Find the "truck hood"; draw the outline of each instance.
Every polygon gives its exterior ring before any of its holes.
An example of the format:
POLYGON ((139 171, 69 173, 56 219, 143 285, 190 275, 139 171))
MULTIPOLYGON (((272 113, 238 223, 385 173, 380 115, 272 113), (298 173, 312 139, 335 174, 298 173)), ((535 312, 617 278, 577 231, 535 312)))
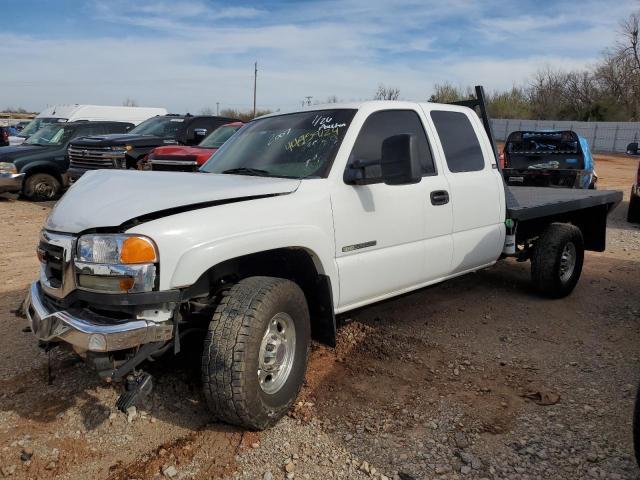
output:
POLYGON ((74 145, 88 147, 95 147, 118 146, 131 145, 135 147, 146 146, 160 146, 168 143, 173 144, 177 143, 175 139, 164 138, 156 136, 150 135, 124 134, 110 134, 106 135, 102 135, 82 137, 71 142, 74 145))
POLYGON ((112 228, 131 225, 191 210, 246 200, 250 200, 295 192, 301 180, 220 174, 201 174, 173 172, 97 170, 86 173, 71 187, 53 209, 45 224, 46 229, 59 232, 76 233, 92 229, 112 228))
POLYGON ((212 154, 216 152, 218 148, 210 148, 190 146, 174 145, 172 146, 163 146, 155 148, 150 155, 150 160, 157 159, 167 159, 180 161, 181 160, 185 161, 196 160, 198 165, 202 165, 210 158, 212 154))
MULTIPOLYGON (((0 162, 12 162, 17 159, 25 155, 29 155, 33 153, 47 151, 53 147, 30 145, 21 144, 23 145, 0 147, 0 162)), ((59 146, 55 146, 55 148, 62 148, 59 146)))

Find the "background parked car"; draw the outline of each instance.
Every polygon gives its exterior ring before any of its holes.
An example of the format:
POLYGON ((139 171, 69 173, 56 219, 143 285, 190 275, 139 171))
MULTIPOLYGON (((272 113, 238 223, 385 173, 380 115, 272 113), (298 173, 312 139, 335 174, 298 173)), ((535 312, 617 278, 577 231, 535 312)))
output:
POLYGON ((0 126, 0 147, 7 146, 10 144, 9 136, 9 131, 8 127, 0 126))
POLYGON ((69 163, 67 152, 68 145, 72 140, 82 136, 112 133, 124 133, 133 128, 133 124, 125 122, 94 122, 81 121, 51 124, 40 129, 22 144, 17 146, 8 146, 0 148, 0 193, 9 192, 20 192, 26 197, 33 200, 48 200, 56 197, 65 184, 65 176, 69 163))
POLYGON ((158 147, 151 151, 146 162, 145 167, 152 170, 167 171, 178 171, 195 172, 202 165, 239 129, 244 125, 243 122, 233 122, 222 126, 210 133, 202 142, 195 146, 185 146, 179 145, 158 147))
POLYGON ((574 131, 516 131, 511 133, 506 140, 505 146, 500 158, 506 183, 511 186, 553 186, 573 188, 591 189, 595 188, 597 177, 594 170, 594 164, 587 140, 578 136, 574 131))
POLYGON ((94 136, 75 141, 71 145, 69 150, 70 162, 69 175, 70 181, 75 181, 83 175, 86 171, 98 169, 126 169, 139 168, 144 158, 156 147, 167 144, 184 145, 197 145, 210 133, 225 124, 239 121, 236 119, 213 116, 199 116, 171 114, 152 118, 142 123, 125 135, 94 136))
MULTIPOLYGON (((639 161, 636 177, 636 181, 631 190, 627 216, 627 221, 631 223, 640 223, 640 163, 639 161)), ((627 147, 627 155, 640 156, 640 153, 637 142, 632 142, 627 147)))
POLYGON ((14 126, 18 132, 22 131, 30 122, 29 120, 24 120, 26 121, 21 121, 15 124, 14 126))
POLYGON ((41 112, 20 132, 16 136, 12 136, 10 140, 10 145, 18 145, 41 128, 49 124, 63 122, 70 122, 82 120, 89 121, 109 121, 126 122, 137 125, 147 119, 157 115, 163 115, 167 113, 166 108, 146 107, 110 106, 92 105, 58 105, 47 108, 41 112))

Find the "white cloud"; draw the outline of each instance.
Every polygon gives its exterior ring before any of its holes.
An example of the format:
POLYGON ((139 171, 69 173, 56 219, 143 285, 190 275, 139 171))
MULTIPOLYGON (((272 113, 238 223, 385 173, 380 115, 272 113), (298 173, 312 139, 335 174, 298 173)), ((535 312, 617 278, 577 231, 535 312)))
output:
POLYGON ((6 66, 0 79, 0 106, 13 105, 36 109, 55 103, 92 103, 119 104, 127 97, 136 99, 140 105, 165 106, 176 112, 195 111, 215 105, 249 108, 251 103, 254 58, 259 61, 258 106, 270 108, 294 108, 307 94, 322 102, 331 94, 348 101, 371 97, 379 82, 399 88, 404 99, 427 99, 435 83, 449 81, 462 86, 483 83, 490 91, 523 83, 542 66, 575 70, 593 63, 601 50, 612 43, 616 22, 625 16, 617 6, 618 18, 601 15, 602 8, 589 1, 581 12, 582 29, 568 28, 575 17, 560 9, 545 25, 538 16, 515 14, 498 17, 487 14, 487 4, 468 0, 435 1, 403 0, 387 1, 327 0, 320 3, 295 4, 294 11, 265 12, 262 8, 231 7, 197 1, 179 2, 95 3, 95 18, 113 25, 132 25, 127 36, 67 39, 0 32, 0 56, 6 66), (455 18, 480 18, 473 28, 456 29, 455 18))

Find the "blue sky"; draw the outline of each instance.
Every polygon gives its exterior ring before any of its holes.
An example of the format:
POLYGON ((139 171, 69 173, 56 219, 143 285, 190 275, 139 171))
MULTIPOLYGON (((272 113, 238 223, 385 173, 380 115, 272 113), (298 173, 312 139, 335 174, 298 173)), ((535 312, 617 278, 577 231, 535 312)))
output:
POLYGON ((120 104, 128 97, 144 106, 164 106, 175 112, 196 112, 220 102, 220 107, 250 108, 252 100, 253 61, 259 61, 258 107, 273 109, 294 109, 307 94, 322 102, 332 94, 345 101, 370 98, 379 83, 399 88, 403 99, 426 100, 436 83, 448 81, 461 86, 483 83, 491 91, 525 83, 535 71, 544 67, 574 69, 591 66, 606 47, 614 44, 619 21, 640 7, 639 0, 600 1, 592 0, 488 0, 484 1, 456 0, 352 0, 233 2, 200 0, 72 1, 0 0, 0 107, 21 106, 35 111, 52 104, 69 103, 120 104))

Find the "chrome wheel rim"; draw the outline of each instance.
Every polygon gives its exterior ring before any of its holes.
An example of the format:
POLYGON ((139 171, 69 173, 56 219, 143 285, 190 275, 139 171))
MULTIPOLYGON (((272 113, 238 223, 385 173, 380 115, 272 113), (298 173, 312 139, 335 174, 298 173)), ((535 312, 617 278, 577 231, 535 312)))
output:
POLYGON ((560 263, 560 279, 563 283, 568 281, 571 277, 573 273, 575 267, 576 261, 576 250, 575 246, 572 242, 568 242, 565 246, 561 254, 560 263))
POLYGON ((40 181, 35 184, 33 189, 35 195, 39 197, 48 199, 53 197, 55 193, 55 187, 50 183, 46 181, 40 181))
POLYGON ((287 313, 281 312, 272 317, 268 324, 262 340, 259 355, 258 379, 261 389, 268 394, 274 394, 280 390, 286 382, 293 366, 295 354, 296 334, 293 319, 287 313))

